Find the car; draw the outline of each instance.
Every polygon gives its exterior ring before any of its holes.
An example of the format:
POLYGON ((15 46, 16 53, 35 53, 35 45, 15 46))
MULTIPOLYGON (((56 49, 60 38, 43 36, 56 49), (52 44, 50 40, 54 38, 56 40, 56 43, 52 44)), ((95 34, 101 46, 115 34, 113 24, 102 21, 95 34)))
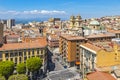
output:
POLYGON ((66 69, 67 67, 65 64, 64 68, 66 69))

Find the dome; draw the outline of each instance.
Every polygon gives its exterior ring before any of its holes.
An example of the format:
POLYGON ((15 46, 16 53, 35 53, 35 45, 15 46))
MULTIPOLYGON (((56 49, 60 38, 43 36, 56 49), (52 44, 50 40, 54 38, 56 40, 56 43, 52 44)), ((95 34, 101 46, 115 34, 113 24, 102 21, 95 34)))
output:
POLYGON ((90 25, 96 25, 96 26, 101 24, 97 21, 95 20, 94 20, 90 22, 90 25))

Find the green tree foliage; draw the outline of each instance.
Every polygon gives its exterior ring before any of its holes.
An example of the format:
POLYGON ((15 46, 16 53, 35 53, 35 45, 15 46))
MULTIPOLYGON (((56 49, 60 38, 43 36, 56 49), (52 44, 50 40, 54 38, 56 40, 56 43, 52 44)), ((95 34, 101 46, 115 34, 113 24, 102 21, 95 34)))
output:
POLYGON ((42 62, 40 58, 38 57, 34 57, 27 59, 26 64, 27 69, 31 72, 32 72, 36 71, 40 69, 42 65, 42 62))
POLYGON ((0 73, 1 75, 6 77, 7 78, 13 73, 14 69, 14 63, 11 61, 4 61, 0 62, 0 73))
POLYGON ((19 75, 14 75, 10 76, 8 80, 28 80, 28 77, 24 74, 17 74, 19 75))
POLYGON ((5 80, 5 77, 1 75, 0 76, 0 80, 5 80))
POLYGON ((26 64, 25 63, 21 63, 17 65, 17 72, 20 74, 24 74, 26 71, 26 64))

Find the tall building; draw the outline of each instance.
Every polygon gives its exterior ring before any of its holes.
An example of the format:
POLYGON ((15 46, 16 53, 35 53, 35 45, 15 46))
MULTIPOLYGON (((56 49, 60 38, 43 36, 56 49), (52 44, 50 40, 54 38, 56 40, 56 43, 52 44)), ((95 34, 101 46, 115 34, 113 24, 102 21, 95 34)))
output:
POLYGON ((13 26, 15 26, 15 19, 11 19, 7 20, 7 26, 10 30, 12 27, 13 26))
POLYGON ((80 50, 79 45, 85 42, 85 38, 83 37, 78 36, 66 35, 61 35, 59 41, 60 42, 59 45, 60 53, 62 57, 62 62, 63 62, 65 66, 71 67, 76 66, 78 68, 79 68, 80 62, 79 57, 80 59, 80 55, 79 50, 80 50))
POLYGON ((0 47, 3 43, 3 26, 4 26, 1 22, 0 24, 0 47))

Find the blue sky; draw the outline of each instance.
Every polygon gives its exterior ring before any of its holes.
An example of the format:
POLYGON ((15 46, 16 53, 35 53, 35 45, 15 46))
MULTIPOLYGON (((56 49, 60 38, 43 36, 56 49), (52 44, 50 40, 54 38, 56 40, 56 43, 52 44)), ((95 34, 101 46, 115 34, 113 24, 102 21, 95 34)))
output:
POLYGON ((0 18, 37 18, 41 17, 39 18, 50 17, 54 17, 69 18, 70 15, 76 15, 80 14, 83 18, 89 18, 96 17, 107 16, 120 15, 120 0, 0 0, 0 18))

